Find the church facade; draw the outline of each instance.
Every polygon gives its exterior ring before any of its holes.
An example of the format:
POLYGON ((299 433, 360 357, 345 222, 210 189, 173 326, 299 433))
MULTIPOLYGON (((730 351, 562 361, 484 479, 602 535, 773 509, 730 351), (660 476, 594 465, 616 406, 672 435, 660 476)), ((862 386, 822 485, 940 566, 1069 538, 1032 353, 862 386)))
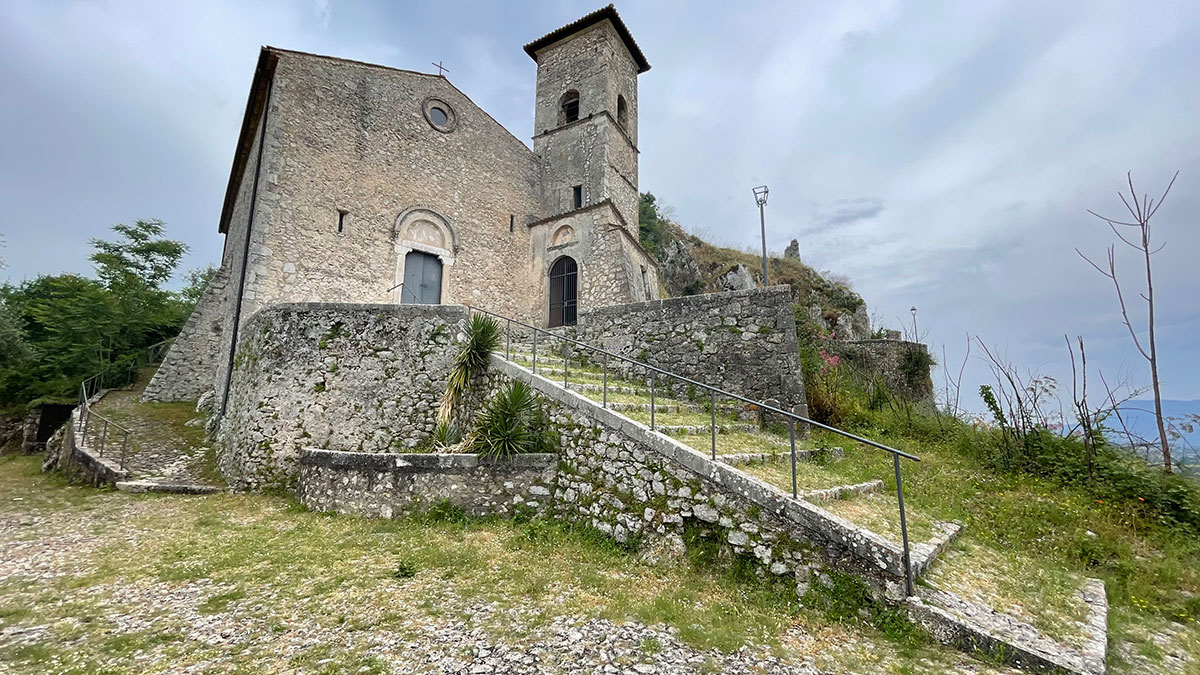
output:
POLYGON ((225 242, 220 269, 167 361, 147 390, 147 399, 192 400, 211 387, 221 393, 245 319, 266 305, 293 302, 467 304, 544 326, 571 325, 580 310, 659 299, 656 264, 638 243, 638 76, 650 66, 611 4, 524 46, 537 65, 532 149, 515 137, 444 77, 269 47, 260 51, 219 224, 225 242), (213 378, 180 377, 179 370, 213 372, 213 378))

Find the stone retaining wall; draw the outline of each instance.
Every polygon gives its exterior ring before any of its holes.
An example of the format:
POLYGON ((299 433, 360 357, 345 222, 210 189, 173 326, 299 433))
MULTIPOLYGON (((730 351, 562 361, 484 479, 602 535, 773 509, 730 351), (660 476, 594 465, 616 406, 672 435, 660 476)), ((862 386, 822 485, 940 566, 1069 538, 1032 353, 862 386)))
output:
POLYGON ((715 540, 734 554, 754 558, 770 574, 792 577, 800 594, 826 566, 857 574, 891 598, 903 598, 903 557, 899 547, 813 504, 792 498, 776 488, 659 433, 507 361, 493 355, 490 386, 494 389, 513 379, 529 381, 561 442, 561 453, 550 513, 564 520, 587 524, 623 543, 657 538, 672 548, 681 548, 686 530, 694 529, 715 540))
POLYGON ((842 341, 834 340, 823 343, 827 353, 839 355, 843 364, 863 380, 881 382, 891 394, 915 401, 931 400, 933 395, 933 385, 930 373, 931 368, 916 368, 922 363, 932 363, 926 344, 901 340, 878 339, 874 340, 842 341))
POLYGON ((244 325, 233 372, 227 410, 217 432, 219 466, 230 486, 239 489, 291 485, 298 474, 300 449, 310 447, 363 452, 401 451, 426 441, 436 426, 435 418, 468 312, 461 306, 328 304, 274 304, 255 313, 244 325))
POLYGON ((542 511, 550 494, 555 477, 557 456, 552 454, 530 454, 499 461, 483 460, 471 454, 428 454, 358 453, 304 448, 300 455, 300 476, 297 495, 303 504, 315 510, 392 518, 442 502, 448 502, 475 516, 494 515, 510 516, 518 508, 534 513, 542 511))
MULTIPOLYGON (((579 339, 621 355, 717 387, 764 402, 778 401, 784 406, 807 407, 800 367, 793 305, 789 287, 779 286, 766 289, 717 293, 598 308, 581 311, 575 333, 579 339)), ((609 364, 624 376, 645 379, 646 372, 628 364, 609 364)), ((680 396, 687 394, 687 386, 660 380, 658 384, 680 396)))
POLYGON ((226 299, 229 271, 227 266, 222 265, 211 278, 196 306, 143 393, 142 401, 195 401, 207 390, 213 387, 219 359, 228 357, 228 353, 220 351, 226 313, 230 311, 226 299))

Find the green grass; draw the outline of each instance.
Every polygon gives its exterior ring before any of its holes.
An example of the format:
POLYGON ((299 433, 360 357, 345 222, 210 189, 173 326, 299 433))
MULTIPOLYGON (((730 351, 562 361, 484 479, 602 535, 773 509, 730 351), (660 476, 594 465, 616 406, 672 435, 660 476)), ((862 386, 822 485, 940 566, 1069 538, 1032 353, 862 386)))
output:
MULTIPOLYGON (((176 670, 234 653, 243 672, 298 670, 309 672, 385 672, 382 656, 366 652, 375 634, 400 644, 431 621, 453 619, 505 639, 519 640, 558 615, 670 625, 685 642, 699 648, 732 651, 747 645, 765 646, 777 654, 843 666, 858 661, 958 663, 964 656, 908 639, 893 639, 858 617, 830 622, 822 612, 801 608, 790 585, 757 578, 744 563, 698 554, 689 562, 651 564, 592 530, 541 520, 522 522, 466 519, 453 509, 405 520, 381 520, 310 513, 286 497, 229 493, 189 498, 124 494, 69 486, 38 471, 37 458, 19 457, 0 460, 0 513, 28 513, 50 523, 45 532, 93 532, 103 540, 72 548, 60 575, 12 577, 0 585, 0 629, 46 626, 46 631, 21 644, 0 643, 0 669, 20 673, 44 672, 47 663, 70 663, 62 672, 141 672, 137 654, 152 653, 176 670), (246 628, 230 646, 215 648, 188 636, 192 624, 204 630, 202 617, 236 617, 246 628), (147 598, 187 597, 191 616, 147 598), (298 650, 283 648, 300 635, 331 636, 298 650), (810 637, 800 646, 789 637, 797 630, 810 637), (493 603, 497 609, 480 615, 475 608, 493 603), (507 610, 520 611, 523 619, 515 622, 507 610), (853 643, 854 655, 838 651, 853 643)), ((645 642, 641 652, 652 657, 657 647, 645 642)))

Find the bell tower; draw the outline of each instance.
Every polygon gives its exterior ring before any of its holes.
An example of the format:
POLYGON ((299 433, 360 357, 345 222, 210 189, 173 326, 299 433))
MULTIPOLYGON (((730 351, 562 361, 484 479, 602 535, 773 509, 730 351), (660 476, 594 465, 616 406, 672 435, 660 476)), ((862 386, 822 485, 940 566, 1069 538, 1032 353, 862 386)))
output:
POLYGON ((596 307, 658 299, 657 266, 638 241, 638 75, 651 67, 611 4, 526 45, 524 50, 538 63, 533 144, 538 161, 545 218, 529 224, 534 273, 541 276, 547 326, 573 325, 578 314, 596 307))
POLYGON ((556 215, 609 201, 633 236, 637 236, 638 172, 637 165, 638 75, 648 70, 650 66, 613 6, 608 5, 525 46, 525 51, 538 63, 534 128, 534 151, 542 160, 544 199, 547 213, 556 215))

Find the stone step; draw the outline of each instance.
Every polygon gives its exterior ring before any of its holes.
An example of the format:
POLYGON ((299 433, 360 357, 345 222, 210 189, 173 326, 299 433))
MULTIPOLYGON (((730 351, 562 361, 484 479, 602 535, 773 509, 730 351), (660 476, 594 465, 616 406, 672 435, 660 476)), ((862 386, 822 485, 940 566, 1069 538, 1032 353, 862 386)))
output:
POLYGON ((116 490, 133 493, 204 494, 211 494, 224 491, 223 489, 215 486, 203 484, 162 481, 150 479, 143 479, 139 480, 119 481, 115 483, 116 490))
MULTIPOLYGON (((608 389, 609 392, 621 393, 635 395, 644 395, 649 400, 649 389, 624 385, 615 385, 610 382, 608 389)), ((603 385, 599 384, 574 382, 569 382, 567 388, 573 391, 580 392, 603 392, 603 385)), ((540 367, 537 374, 542 375, 540 367)), ((552 380, 555 378, 548 378, 552 380)))
MULTIPOLYGON (((790 444, 781 440, 781 450, 773 453, 736 453, 720 455, 721 461, 732 466, 760 463, 770 463, 790 461, 790 444)), ((824 455, 834 459, 844 457, 844 450, 838 446, 833 448, 809 449, 796 449, 797 462, 811 462, 824 455)))
POLYGON ((802 494, 801 498, 811 502, 826 502, 846 499, 856 496, 876 492, 882 489, 884 481, 877 479, 856 484, 838 486, 817 490, 808 491, 802 494))
MULTIPOLYGON (((708 414, 708 406, 693 403, 671 402, 669 403, 656 403, 654 407, 657 413, 695 413, 708 414)), ((717 404, 717 415, 737 416, 741 419, 753 419, 754 411, 747 411, 744 406, 733 404, 717 404)), ((609 402, 606 408, 620 412, 650 412, 651 406, 649 402, 643 403, 627 403, 609 402)))
MULTIPOLYGON (((655 430, 672 436, 685 435, 711 434, 712 425, 673 425, 655 424, 655 430)), ((758 430, 757 425, 745 423, 716 424, 717 434, 725 434, 737 432, 754 432, 758 430)))

